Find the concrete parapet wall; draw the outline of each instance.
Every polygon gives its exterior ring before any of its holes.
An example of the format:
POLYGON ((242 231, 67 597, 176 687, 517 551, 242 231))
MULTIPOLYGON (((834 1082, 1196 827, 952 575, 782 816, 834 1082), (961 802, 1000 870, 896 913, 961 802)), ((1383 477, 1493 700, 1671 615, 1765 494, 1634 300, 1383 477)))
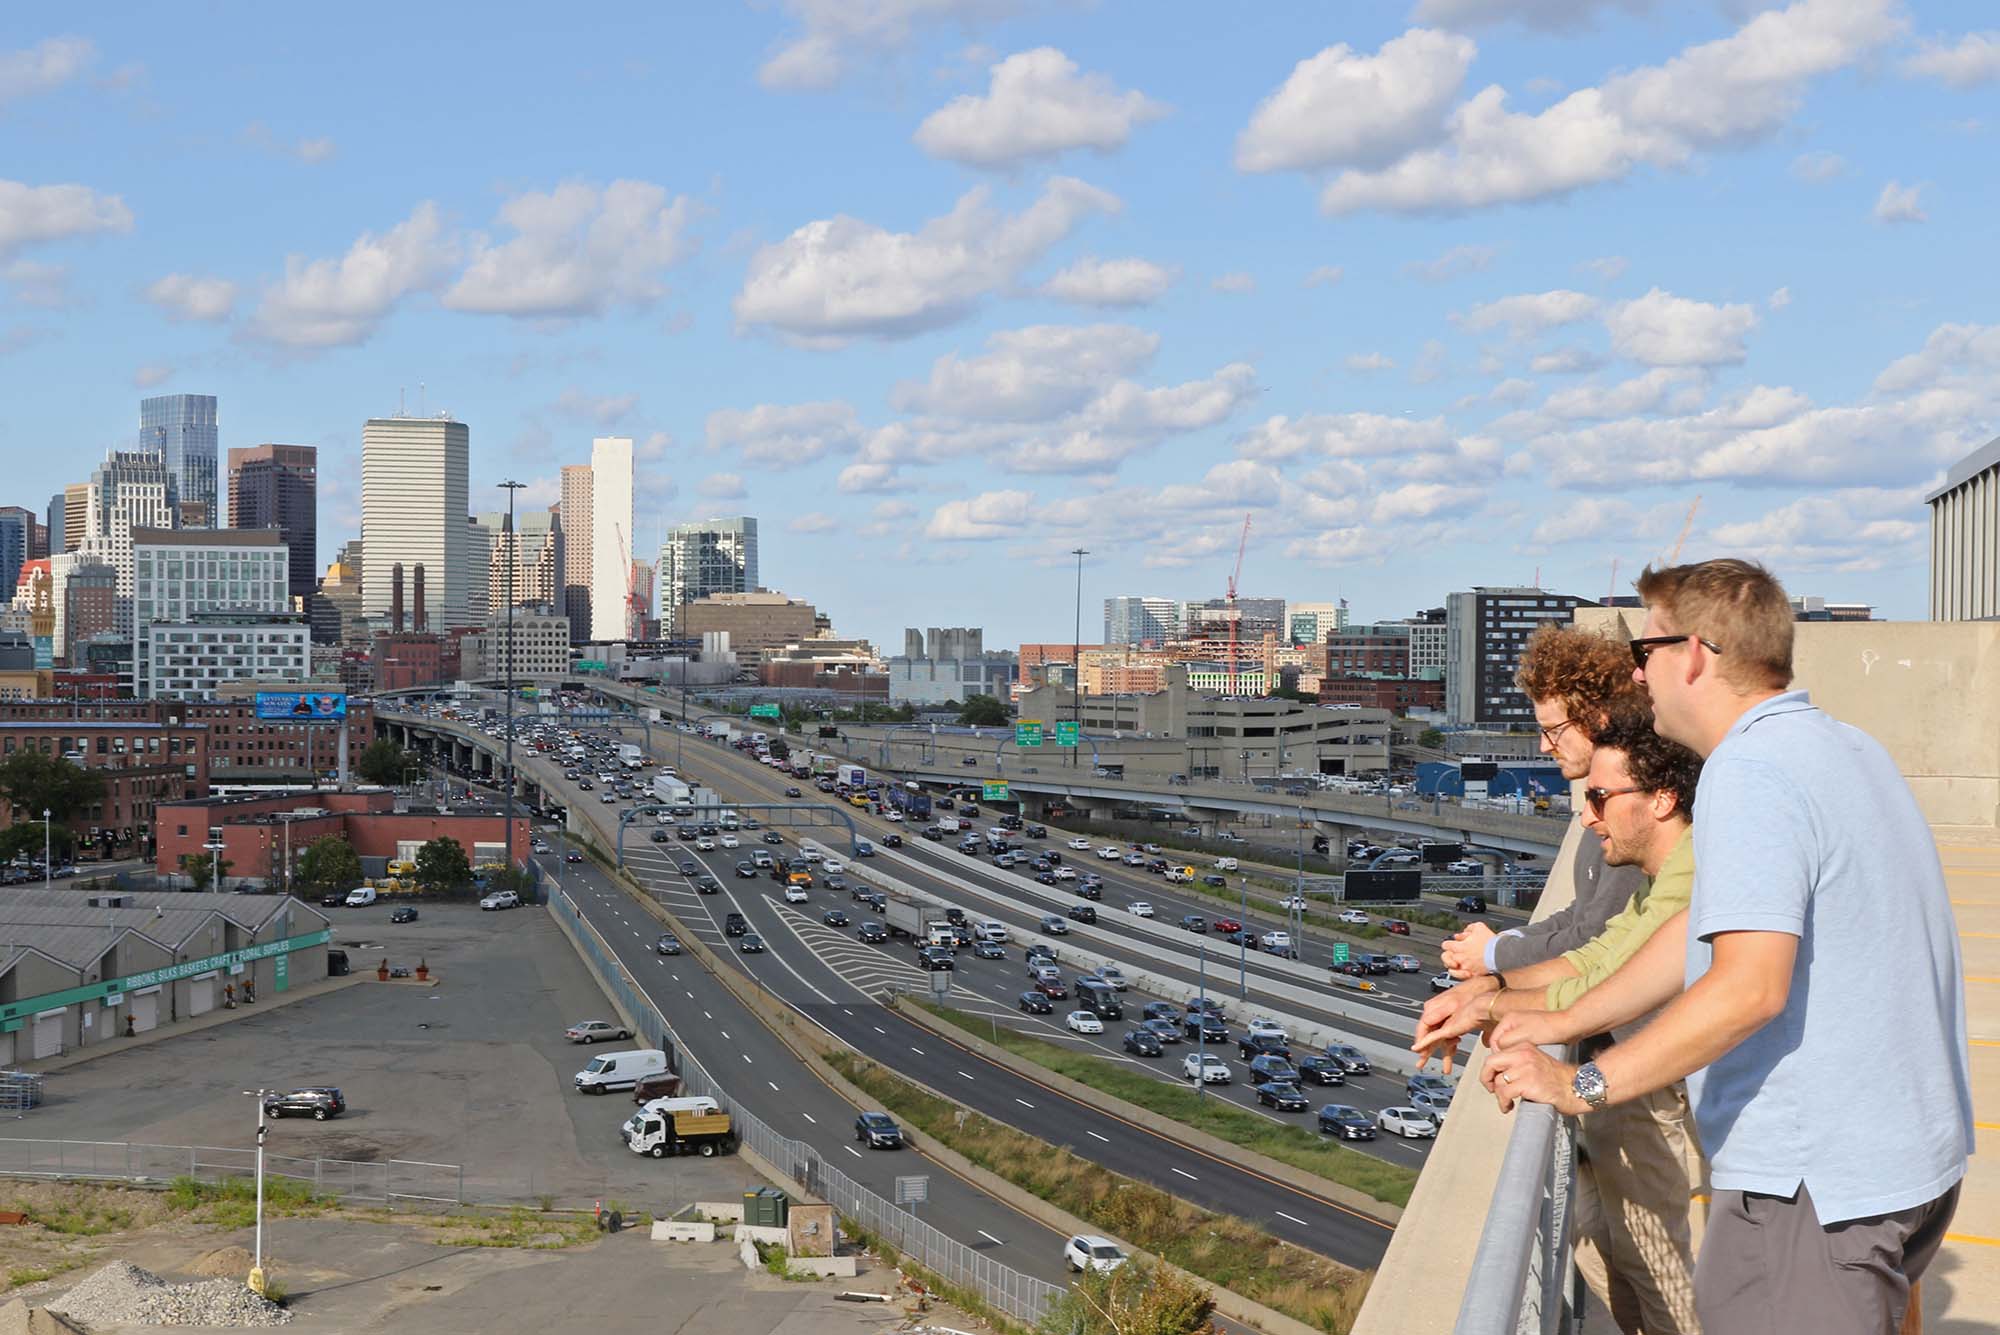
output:
POLYGON ((651 1225, 651 1240, 657 1242, 695 1242, 706 1243, 715 1241, 717 1236, 715 1223, 708 1221, 676 1221, 658 1220, 651 1225))
POLYGON ((793 1274, 808 1274, 824 1277, 854 1278, 859 1274, 858 1256, 848 1255, 844 1256, 818 1257, 792 1256, 788 1260, 788 1270, 793 1274))

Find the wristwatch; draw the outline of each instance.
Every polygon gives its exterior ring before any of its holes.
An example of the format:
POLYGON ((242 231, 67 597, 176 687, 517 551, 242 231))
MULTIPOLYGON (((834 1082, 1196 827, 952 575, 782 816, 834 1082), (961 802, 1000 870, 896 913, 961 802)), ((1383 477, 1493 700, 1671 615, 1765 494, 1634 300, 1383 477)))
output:
POLYGON ((1576 1070, 1571 1091, 1592 1110, 1602 1109, 1608 1101, 1608 1086, 1605 1078, 1595 1062, 1586 1062, 1576 1070))

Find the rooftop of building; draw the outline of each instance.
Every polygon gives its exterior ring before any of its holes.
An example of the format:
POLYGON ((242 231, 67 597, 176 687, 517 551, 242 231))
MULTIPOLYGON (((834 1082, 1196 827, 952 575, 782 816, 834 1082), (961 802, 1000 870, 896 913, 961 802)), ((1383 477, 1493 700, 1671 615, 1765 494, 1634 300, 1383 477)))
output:
POLYGON ((169 529, 134 527, 130 531, 130 539, 134 548, 145 546, 259 548, 284 547, 286 543, 282 531, 276 528, 248 529, 169 529))
POLYGON ((256 934, 288 909, 313 930, 328 920, 317 910, 289 896, 74 888, 57 890, 27 889, 11 891, 0 903, 0 932, 6 936, 0 947, 0 973, 4 973, 24 953, 32 951, 80 969, 96 962, 120 932, 133 931, 170 952, 217 916, 256 934))
POLYGON ((1997 437, 1976 449, 1949 469, 1942 485, 1925 497, 1927 503, 1960 486, 1978 474, 2000 466, 2000 437, 1997 437))

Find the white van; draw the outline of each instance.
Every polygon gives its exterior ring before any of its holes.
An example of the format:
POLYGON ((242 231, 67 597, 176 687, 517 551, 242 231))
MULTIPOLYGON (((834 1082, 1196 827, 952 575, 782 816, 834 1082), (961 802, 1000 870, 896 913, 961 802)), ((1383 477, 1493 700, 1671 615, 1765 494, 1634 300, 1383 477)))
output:
POLYGON ((664 1072, 668 1069, 666 1055, 661 1049, 647 1049, 605 1053, 593 1058, 585 1068, 574 1075, 574 1085, 582 1093, 601 1094, 616 1090, 629 1090, 643 1077, 664 1072))
POLYGON ((1215 870, 1222 872, 1235 871, 1239 869, 1238 859, 1231 857, 1220 857, 1214 864, 1215 870))
POLYGON ((1008 927, 996 920, 984 920, 978 924, 975 933, 978 939, 1005 945, 1009 940, 1008 927))
POLYGON ((346 898, 345 905, 349 907, 371 906, 377 902, 377 891, 370 887, 362 887, 351 890, 346 898))

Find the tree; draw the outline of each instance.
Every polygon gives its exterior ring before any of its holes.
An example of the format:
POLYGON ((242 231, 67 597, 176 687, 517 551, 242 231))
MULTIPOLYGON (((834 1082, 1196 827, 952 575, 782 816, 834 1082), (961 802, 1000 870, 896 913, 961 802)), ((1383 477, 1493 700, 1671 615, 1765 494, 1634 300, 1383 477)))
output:
POLYGON ((405 782, 408 770, 420 762, 403 748, 387 738, 378 738, 363 749, 353 766, 356 773, 368 783, 386 786, 398 785, 405 782))
POLYGON ((428 891, 443 893, 460 892, 472 882, 472 870, 463 846, 448 836, 438 836, 421 845, 415 859, 415 878, 419 886, 428 891))
POLYGON ((65 822, 80 810, 101 799, 106 788, 102 773, 38 751, 20 751, 0 762, 0 799, 37 821, 46 809, 56 822, 65 822))
POLYGON ((1042 1321, 1041 1329, 1053 1335, 1199 1335, 1214 1329, 1209 1319, 1214 1305, 1205 1287, 1179 1271, 1133 1259, 1111 1271, 1089 1270, 1078 1276, 1042 1321))
POLYGON ((535 902, 536 877, 522 866, 500 868, 489 873, 485 880, 485 888, 488 892, 513 891, 526 903, 535 902))
POLYGON ((959 723, 966 726, 1005 726, 1009 720, 1007 706, 995 696, 977 693, 968 696, 960 710, 959 723))
POLYGON ((311 894, 321 895, 354 888, 362 883, 363 875, 360 861, 350 844, 339 836, 329 835, 318 839, 301 851, 295 863, 294 886, 297 890, 311 894))
MULTIPOLYGON (((36 819, 21 822, 0 832, 0 862, 9 862, 19 855, 25 854, 39 862, 45 847, 43 825, 37 812, 36 819)), ((76 840, 72 832, 65 826, 52 822, 48 831, 48 845, 51 857, 59 864, 72 858, 76 840)))
POLYGON ((1435 727, 1427 727, 1418 735, 1417 744, 1421 747, 1432 749, 1442 749, 1445 744, 1445 735, 1441 730, 1435 727))
POLYGON ((225 858, 220 858, 204 852, 200 854, 184 855, 181 860, 181 869, 190 877, 193 892, 205 892, 212 888, 223 888, 233 863, 225 858))

